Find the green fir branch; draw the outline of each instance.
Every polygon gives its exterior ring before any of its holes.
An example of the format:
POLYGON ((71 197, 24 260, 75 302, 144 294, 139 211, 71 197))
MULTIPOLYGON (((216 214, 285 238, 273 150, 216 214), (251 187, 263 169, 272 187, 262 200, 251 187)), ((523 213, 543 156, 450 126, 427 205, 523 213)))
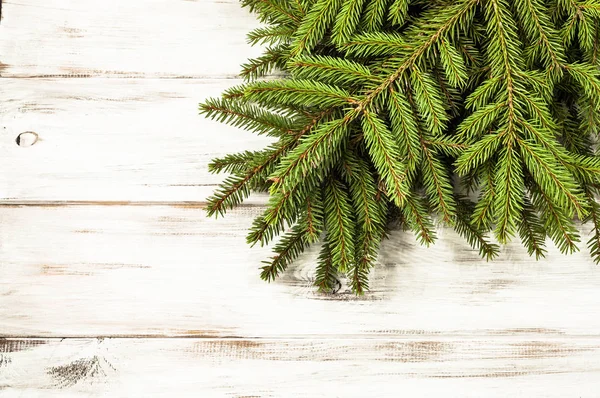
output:
POLYGON ((216 216, 239 204, 255 190, 270 193, 266 210, 254 220, 247 239, 250 244, 266 244, 280 237, 260 276, 269 282, 277 277, 312 243, 324 241, 317 264, 315 284, 322 292, 336 292, 341 288, 340 275, 346 276, 353 293, 364 294, 369 290, 369 276, 389 227, 400 225, 413 232, 420 243, 427 246, 437 239, 433 214, 452 227, 487 260, 499 255, 499 245, 490 241, 489 234, 501 245, 518 236, 530 256, 540 259, 546 255, 545 238, 549 237, 562 253, 577 252, 579 219, 592 225, 587 243, 593 260, 600 263, 600 206, 595 197, 600 191, 600 160, 596 147, 600 131, 600 2, 596 0, 433 0, 241 0, 264 23, 248 35, 249 44, 268 46, 261 55, 246 62, 240 75, 249 82, 225 90, 221 98, 205 100, 199 110, 207 118, 277 139, 262 150, 243 150, 214 159, 209 165, 210 172, 229 174, 208 200, 207 213, 216 216), (277 71, 278 79, 259 80, 277 71), (472 202, 463 195, 480 192, 472 202))

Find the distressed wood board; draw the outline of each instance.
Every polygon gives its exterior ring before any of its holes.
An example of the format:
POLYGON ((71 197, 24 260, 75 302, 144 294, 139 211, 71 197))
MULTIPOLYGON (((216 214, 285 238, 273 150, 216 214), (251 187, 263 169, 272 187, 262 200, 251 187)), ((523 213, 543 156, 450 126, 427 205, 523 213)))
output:
POLYGON ((198 103, 208 97, 218 96, 223 90, 241 82, 241 80, 165 79, 10 79, 1 79, 0 102, 0 171, 0 200, 41 200, 50 201, 69 200, 104 201, 203 201, 224 176, 210 174, 207 168, 208 162, 214 157, 237 151, 259 149, 271 142, 270 138, 262 137, 198 116, 198 103), (28 147, 19 147, 15 139, 26 130, 39 134, 38 142, 28 147))
POLYGON ((153 77, 188 78, 235 77, 238 73, 241 65, 248 58, 260 54, 260 48, 254 48, 246 44, 246 33, 259 25, 255 18, 235 0, 108 0, 104 1, 86 0, 3 0, 3 18, 0 25, 0 76, 5 77, 153 77))
POLYGON ((0 387, 3 397, 68 397, 91 396, 122 397, 161 397, 166 396, 189 397, 282 397, 286 396, 309 397, 323 396, 356 397, 438 396, 443 397, 592 397, 597 393, 597 379, 600 375, 600 347, 597 340, 549 338, 492 338, 478 339, 419 337, 400 340, 392 339, 153 339, 37 339, 0 341, 0 387))
POLYGON ((597 397, 600 387, 600 270, 584 251, 567 258, 550 246, 548 259, 536 262, 516 243, 507 246, 497 261, 487 264, 450 229, 440 228, 438 245, 422 249, 411 235, 398 230, 385 242, 372 276, 371 291, 364 297, 354 298, 343 279, 336 294, 320 294, 311 286, 317 249, 311 249, 277 282, 267 284, 258 278, 260 262, 270 255, 269 248, 247 248, 244 237, 253 217, 261 213, 266 198, 257 194, 223 220, 206 219, 204 212, 205 199, 223 177, 207 173, 209 159, 235 151, 260 148, 271 141, 197 116, 197 103, 238 83, 239 64, 260 51, 245 44, 245 33, 260 24, 234 0, 130 0, 126 1, 4 0, 0 25, 0 315, 0 397, 138 397, 183 396, 277 397, 284 396, 597 397), (35 131, 39 140, 30 147, 17 146, 16 138, 25 131, 35 131))
POLYGON ((249 248, 245 243, 245 236, 254 216, 260 214, 262 206, 250 206, 236 210, 223 220, 206 219, 203 209, 175 203, 171 206, 0 206, 0 259, 0 298, 0 334, 6 336, 84 337, 128 335, 222 337, 382 337, 415 333, 426 334, 474 335, 546 332, 559 335, 600 337, 599 296, 600 270, 584 253, 568 258, 551 249, 547 260, 536 262, 528 258, 523 248, 516 244, 505 248, 499 259, 492 263, 484 262, 451 229, 439 229, 440 241, 430 249, 421 247, 411 234, 397 231, 384 243, 378 266, 372 274, 371 293, 357 299, 344 287, 335 295, 320 295, 311 287, 317 249, 306 253, 278 282, 267 284, 258 278, 260 261, 270 256, 269 248, 249 248))

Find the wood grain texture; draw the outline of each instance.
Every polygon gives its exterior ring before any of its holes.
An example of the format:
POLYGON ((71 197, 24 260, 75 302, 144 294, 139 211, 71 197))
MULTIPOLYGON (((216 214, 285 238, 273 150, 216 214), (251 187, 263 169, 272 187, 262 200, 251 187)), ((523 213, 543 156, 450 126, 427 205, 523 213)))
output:
POLYGON ((419 338, 389 339, 136 339, 8 340, 0 343, 0 387, 3 397, 33 396, 38 397, 159 397, 164 396, 193 397, 310 397, 323 396, 346 397, 396 397, 406 395, 413 397, 577 397, 596 397, 600 372, 600 343, 595 339, 487 337, 482 339, 441 338, 424 336, 419 338))
POLYGON ((344 285, 337 295, 317 294, 312 286, 316 249, 307 253, 276 283, 268 284, 258 279, 260 261, 269 256, 269 248, 248 248, 245 243, 245 235, 253 217, 261 212, 261 206, 252 206, 234 211, 222 220, 207 219, 201 208, 193 206, 5 206, 0 207, 0 275, 0 335, 57 337, 106 336, 287 337, 360 337, 364 338, 412 335, 479 336, 491 334, 537 334, 600 337, 599 297, 600 270, 585 253, 568 258, 551 249, 548 259, 536 263, 516 244, 506 248, 497 262, 486 263, 449 229, 440 229, 440 241, 432 249, 421 248, 411 234, 397 231, 384 243, 378 266, 372 274, 372 291, 363 298, 355 298, 344 285))
POLYGON ((0 171, 0 200, 29 200, 48 201, 71 200, 104 201, 203 201, 224 176, 208 174, 207 166, 212 157, 243 150, 259 149, 270 143, 270 139, 212 121, 198 115, 198 103, 208 97, 217 96, 225 89, 242 81, 235 80, 100 79, 2 79, 0 94, 0 171), (15 140, 24 131, 35 131, 38 135, 38 141, 30 147, 19 147, 15 140))
POLYGON ((240 6, 238 0, 145 0, 129 1, 109 0, 104 1, 86 0, 4 0, 0 47, 0 76, 5 77, 88 77, 99 76, 122 77, 232 77, 238 74, 240 65, 248 58, 260 54, 260 49, 246 45, 246 33, 259 25, 254 16, 240 6))
POLYGON ((267 284, 258 278, 260 261, 270 256, 269 248, 247 248, 244 237, 253 217, 261 212, 265 196, 256 196, 222 220, 207 219, 202 208, 205 199, 222 177, 208 174, 206 167, 210 158, 239 150, 260 148, 271 141, 197 116, 197 103, 241 81, 236 79, 240 64, 261 50, 245 45, 245 34, 259 24, 234 0, 7 0, 3 0, 0 48, 0 388, 0 396, 5 397, 344 397, 597 397, 600 386, 600 270, 584 252, 566 258, 551 247, 548 259, 535 263, 517 243, 504 248, 500 260, 487 264, 449 229, 441 229, 439 242, 432 250, 420 247, 412 235, 396 230, 384 245, 371 278, 372 291, 362 298, 353 297, 343 279, 337 294, 318 294, 312 286, 316 250, 310 250, 275 283, 267 284))

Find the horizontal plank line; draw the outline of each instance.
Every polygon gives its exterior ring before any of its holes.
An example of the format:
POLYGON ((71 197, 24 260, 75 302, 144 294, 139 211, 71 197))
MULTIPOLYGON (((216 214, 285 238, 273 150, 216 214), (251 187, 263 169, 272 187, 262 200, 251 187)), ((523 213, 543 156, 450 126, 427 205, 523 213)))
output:
POLYGON ((9 79, 64 79, 77 79, 81 78, 92 79, 98 78, 119 79, 140 79, 181 80, 240 80, 243 78, 238 75, 168 75, 164 76, 135 74, 109 74, 111 73, 103 74, 99 73, 97 74, 54 74, 32 75, 0 75, 0 78, 9 79))
POLYGON ((0 343, 4 340, 62 340, 95 339, 134 340, 138 339, 157 340, 164 339, 179 340, 194 339, 206 341, 231 340, 252 340, 273 341, 298 340, 296 341, 313 340, 331 341, 340 340, 367 341, 382 341, 423 340, 451 340, 462 339, 474 341, 505 340, 521 339, 525 338, 530 339, 568 340, 575 339, 600 339, 600 334, 564 334, 556 335, 541 333, 518 333, 514 334, 484 333, 434 333, 428 334, 404 334, 393 336, 370 336, 362 334, 356 335, 327 335, 315 334, 280 336, 246 336, 226 335, 220 336, 195 334, 189 335, 162 335, 142 334, 122 335, 118 334, 100 335, 83 335, 49 336, 25 335, 12 334, 0 336, 0 343))
POLYGON ((130 206, 134 207, 143 206, 161 206, 178 207, 201 208, 205 208, 208 202, 204 201, 184 201, 180 202, 166 201, 71 201, 67 200, 61 201, 17 201, 5 200, 0 202, 0 207, 61 207, 84 206, 130 206))
MULTIPOLYGON (((47 74, 33 75, 22 74, 12 75, 0 73, 0 79, 29 79, 33 80, 38 79, 112 79, 116 80, 123 79, 165 80, 204 80, 208 81, 219 80, 244 80, 244 78, 236 74, 214 75, 161 75, 138 73, 134 72, 128 73, 115 73, 98 71, 97 73, 61 74, 47 74)), ((273 73, 262 77, 262 79, 269 80, 285 77, 284 73, 273 73)))
MULTIPOLYGON (((30 4, 25 4, 17 2, 5 0, 2 0, 7 4, 11 4, 9 5, 17 6, 33 8, 47 9, 52 10, 71 11, 71 9, 65 8, 52 7, 39 5, 39 4, 34 5, 30 4)), ((215 3, 220 2, 218 3, 231 4, 236 4, 236 0, 218 0, 220 1, 215 1, 215 3)))
MULTIPOLYGON (((36 75, 18 74, 14 75, 4 74, 0 74, 0 79, 85 79, 115 79, 113 80, 126 79, 165 80, 205 80, 209 81, 216 80, 245 80, 242 76, 236 74, 214 75, 162 75, 138 73, 134 72, 126 73, 116 73, 109 71, 102 73, 102 71, 96 71, 96 73, 60 74, 42 74, 36 75)), ((269 80, 285 77, 284 73, 273 73, 262 77, 262 79, 269 80)))
MULTIPOLYGON (((14 207, 66 207, 89 206, 117 206, 128 207, 159 206, 181 208, 196 208, 205 209, 208 202, 204 201, 71 201, 67 200, 61 201, 22 201, 0 200, 0 207, 5 207, 9 208, 14 207)), ((235 208, 247 208, 264 207, 264 204, 255 203, 257 204, 242 203, 235 208)))

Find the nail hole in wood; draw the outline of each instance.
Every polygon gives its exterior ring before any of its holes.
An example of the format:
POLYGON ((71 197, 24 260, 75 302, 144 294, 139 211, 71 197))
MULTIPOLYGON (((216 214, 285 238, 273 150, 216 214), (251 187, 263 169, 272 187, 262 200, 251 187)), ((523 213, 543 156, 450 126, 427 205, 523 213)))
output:
POLYGON ((37 142, 39 137, 37 133, 31 131, 27 131, 18 135, 15 141, 18 146, 23 147, 29 147, 33 145, 37 142))

